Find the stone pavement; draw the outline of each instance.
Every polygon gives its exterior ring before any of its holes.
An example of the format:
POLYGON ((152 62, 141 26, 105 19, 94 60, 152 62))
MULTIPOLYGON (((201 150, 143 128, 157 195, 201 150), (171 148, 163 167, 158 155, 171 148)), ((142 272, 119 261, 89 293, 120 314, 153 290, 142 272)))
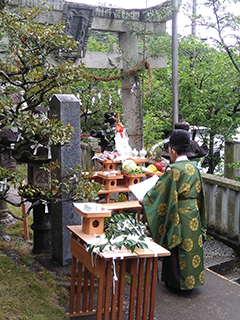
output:
POLYGON ((223 320, 240 320, 240 285, 217 274, 209 269, 206 269, 205 276, 205 284, 191 291, 177 291, 166 288, 162 282, 157 285, 157 289, 155 305, 155 319, 158 320, 223 320))

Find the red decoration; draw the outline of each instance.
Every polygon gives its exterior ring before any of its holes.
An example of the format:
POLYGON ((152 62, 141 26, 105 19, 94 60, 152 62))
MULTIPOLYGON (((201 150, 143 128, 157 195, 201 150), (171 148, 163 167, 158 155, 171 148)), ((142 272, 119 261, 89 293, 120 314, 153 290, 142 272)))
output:
POLYGON ((123 138, 124 125, 118 120, 118 122, 116 126, 116 131, 120 133, 121 138, 123 138))

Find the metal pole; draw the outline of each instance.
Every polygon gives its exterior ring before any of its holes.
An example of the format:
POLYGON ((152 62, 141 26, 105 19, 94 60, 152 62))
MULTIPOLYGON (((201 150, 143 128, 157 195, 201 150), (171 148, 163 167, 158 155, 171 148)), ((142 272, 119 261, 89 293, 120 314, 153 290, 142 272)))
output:
POLYGON ((197 4, 197 0, 193 0, 192 14, 194 17, 192 19, 192 35, 195 36, 196 36, 196 23, 195 19, 196 11, 197 4))
POLYGON ((177 21, 178 1, 179 0, 172 0, 173 9, 172 18, 172 92, 173 112, 173 129, 174 127, 176 122, 178 122, 178 40, 177 21))

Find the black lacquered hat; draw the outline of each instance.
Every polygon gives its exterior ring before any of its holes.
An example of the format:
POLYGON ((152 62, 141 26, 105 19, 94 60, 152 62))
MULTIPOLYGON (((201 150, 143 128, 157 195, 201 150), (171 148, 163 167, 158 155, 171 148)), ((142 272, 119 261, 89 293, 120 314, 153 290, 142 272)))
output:
POLYGON ((174 146, 178 146, 176 145, 182 146, 186 145, 186 149, 184 153, 188 158, 190 160, 191 160, 203 157, 207 155, 208 153, 208 148, 205 144, 199 145, 195 140, 191 140, 188 132, 189 128, 189 124, 186 122, 180 122, 175 124, 175 128, 177 128, 172 131, 172 133, 170 137, 170 141, 165 144, 164 146, 164 150, 162 154, 162 157, 169 159, 168 147, 169 145, 174 146), (183 133, 179 134, 179 131, 187 133, 186 134, 186 135, 183 133), (173 132, 177 131, 177 134, 173 132))
POLYGON ((170 138, 169 143, 171 147, 188 147, 190 144, 190 137, 189 133, 185 130, 181 129, 174 129, 171 134, 170 138))

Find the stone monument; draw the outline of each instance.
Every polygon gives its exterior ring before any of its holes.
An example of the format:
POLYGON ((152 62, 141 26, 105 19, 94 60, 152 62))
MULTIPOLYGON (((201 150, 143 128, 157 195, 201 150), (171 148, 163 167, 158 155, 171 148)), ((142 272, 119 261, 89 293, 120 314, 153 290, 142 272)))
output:
MULTIPOLYGON (((74 95, 68 94, 55 94, 50 102, 50 115, 56 115, 58 120, 62 121, 66 124, 70 124, 74 129, 74 133, 72 138, 67 146, 59 147, 52 147, 52 160, 54 161, 58 160, 60 163, 60 167, 64 168, 58 171, 58 175, 60 180, 64 172, 70 168, 74 168, 75 164, 80 163, 80 104, 78 99, 74 95)), ((77 214, 72 202, 63 202, 65 201, 52 204, 51 203, 52 226, 52 258, 62 265, 66 265, 71 263, 70 242, 70 238, 69 233, 66 227, 69 225, 77 225, 81 224, 81 217, 77 214)))

